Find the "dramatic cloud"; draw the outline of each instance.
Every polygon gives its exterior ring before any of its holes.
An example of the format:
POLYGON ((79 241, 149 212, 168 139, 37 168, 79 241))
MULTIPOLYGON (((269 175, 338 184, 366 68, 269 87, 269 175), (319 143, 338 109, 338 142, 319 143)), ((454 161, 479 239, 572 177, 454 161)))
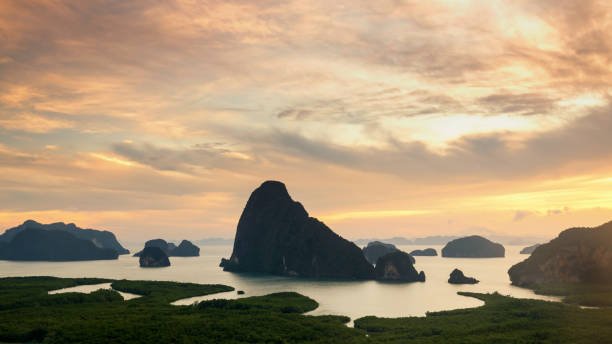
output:
POLYGON ((241 169, 247 167, 253 163, 253 158, 246 154, 228 149, 223 147, 223 144, 198 144, 188 148, 184 149, 161 148, 148 144, 139 145, 132 143, 123 143, 113 145, 114 152, 134 161, 153 167, 160 170, 192 171, 194 167, 198 167, 210 169, 241 169))
POLYGON ((549 97, 543 94, 533 93, 515 94, 502 93, 485 96, 479 99, 480 104, 490 109, 489 113, 516 113, 526 115, 549 114, 555 109, 556 100, 549 97))
POLYGON ((0 162, 2 162, 2 165, 5 166, 19 165, 29 163, 36 161, 36 156, 32 154, 23 153, 8 148, 0 143, 0 162))
POLYGON ((79 220, 121 230, 123 235, 136 237, 135 227, 154 228, 155 233, 166 233, 178 217, 182 228, 197 236, 230 235, 248 193, 266 178, 286 180, 295 196, 346 236, 369 234, 375 228, 390 235, 444 234, 478 226, 513 232, 519 220, 521 231, 554 233, 567 225, 593 225, 610 217, 612 134, 612 7, 605 0, 474 1, 284 1, 276 0, 136 1, 7 1, 0 2, 0 183, 0 225, 7 227, 22 221, 24 216, 66 221, 79 220))
POLYGON ((0 127, 8 130, 19 131, 23 131, 31 133, 45 133, 59 129, 72 128, 76 125, 73 122, 59 119, 54 119, 26 113, 13 116, 8 116, 0 119, 0 127))
POLYGON ((521 138, 512 133, 495 133, 466 136, 448 143, 448 148, 442 152, 436 152, 429 149, 425 143, 417 141, 401 141, 397 138, 389 138, 383 148, 337 145, 327 141, 310 139, 298 134, 280 131, 247 137, 257 145, 261 145, 259 152, 277 151, 356 169, 391 174, 413 180, 426 180, 436 182, 450 178, 469 180, 484 178, 491 179, 502 179, 520 177, 528 177, 544 173, 555 173, 572 164, 594 161, 599 163, 612 157, 612 109, 607 107, 598 110, 591 114, 578 119, 559 129, 521 138))

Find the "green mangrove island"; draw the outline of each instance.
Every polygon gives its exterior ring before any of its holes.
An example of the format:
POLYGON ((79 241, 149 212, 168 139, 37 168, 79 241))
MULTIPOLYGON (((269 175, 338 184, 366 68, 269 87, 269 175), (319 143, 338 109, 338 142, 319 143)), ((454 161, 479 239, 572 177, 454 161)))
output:
POLYGON ((612 299, 612 287, 604 285, 545 285, 535 288, 537 292, 566 296, 563 302, 549 302, 537 300, 516 299, 497 294, 459 293, 467 297, 474 297, 486 302, 482 307, 431 313, 424 317, 391 318, 365 317, 354 320, 354 328, 348 327, 349 318, 342 316, 311 316, 303 314, 317 308, 318 302, 300 294, 289 292, 231 300, 217 299, 186 306, 173 306, 172 302, 180 299, 234 290, 231 286, 153 281, 136 281, 89 278, 23 277, 0 278, 0 342, 85 343, 394 343, 603 343, 612 338, 612 309, 607 307, 612 299), (111 282, 112 290, 99 290, 89 294, 72 292, 52 294, 48 291, 77 286, 111 282), (141 297, 125 301, 117 291, 137 294, 141 297), (582 304, 598 308, 582 308, 582 304))

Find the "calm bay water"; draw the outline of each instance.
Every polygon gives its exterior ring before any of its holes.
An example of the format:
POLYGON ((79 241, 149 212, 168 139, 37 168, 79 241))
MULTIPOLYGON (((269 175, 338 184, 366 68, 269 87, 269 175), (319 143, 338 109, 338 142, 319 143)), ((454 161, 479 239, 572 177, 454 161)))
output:
MULTIPOLYGON (((200 257, 183 258, 171 257, 171 267, 142 269, 138 266, 138 258, 123 254, 118 260, 79 262, 22 262, 0 261, 0 276, 33 276, 88 277, 141 280, 159 280, 229 285, 245 292, 245 296, 254 296, 283 291, 295 291, 319 301, 320 307, 308 314, 318 315, 325 314, 347 315, 353 319, 368 315, 385 317, 422 316, 427 312, 481 306, 482 301, 457 295, 457 291, 495 292, 519 298, 535 298, 558 302, 558 298, 536 295, 529 290, 512 286, 507 275, 510 266, 529 257, 518 253, 522 247, 506 245, 506 258, 473 259, 432 257, 416 257, 416 269, 426 271, 426 283, 385 283, 373 281, 337 281, 301 279, 264 275, 225 273, 218 265, 222 257, 230 257, 232 246, 202 246, 200 257), (452 285, 446 282, 453 268, 459 268, 468 276, 477 278, 481 283, 474 285, 452 285)), ((215 298, 234 298, 239 296, 233 292, 181 300, 174 304, 190 304, 196 301, 215 298)), ((398 246, 407 253, 415 249, 423 249, 427 246, 398 246)), ((439 253, 442 246, 433 246, 439 253)), ((133 253, 139 248, 130 248, 133 253)))

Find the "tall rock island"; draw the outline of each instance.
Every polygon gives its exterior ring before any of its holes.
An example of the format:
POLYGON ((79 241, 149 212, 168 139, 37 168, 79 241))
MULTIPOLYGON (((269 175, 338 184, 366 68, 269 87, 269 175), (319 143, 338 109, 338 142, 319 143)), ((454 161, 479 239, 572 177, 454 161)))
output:
POLYGON ((402 281, 411 282, 416 281, 425 282, 425 275, 423 271, 419 272, 414 268, 412 258, 410 255, 402 251, 397 250, 380 257, 377 261, 375 271, 376 279, 383 281, 402 281))
POLYGON ((374 268, 366 259, 358 246, 336 234, 322 222, 310 216, 300 203, 292 200, 284 184, 277 181, 266 181, 251 194, 238 223, 232 255, 229 259, 222 260, 222 265, 225 271, 266 273, 280 275, 323 278, 374 279, 374 268))
POLYGON ((541 245, 525 260, 511 267, 508 271, 512 284, 522 286, 530 286, 545 283, 612 283, 612 221, 598 227, 592 228, 571 228, 560 233, 558 237, 546 244, 541 245))
POLYGON ((165 267, 170 266, 170 262, 168 257, 166 253, 159 247, 155 246, 145 247, 140 253, 139 258, 139 263, 141 267, 165 267))

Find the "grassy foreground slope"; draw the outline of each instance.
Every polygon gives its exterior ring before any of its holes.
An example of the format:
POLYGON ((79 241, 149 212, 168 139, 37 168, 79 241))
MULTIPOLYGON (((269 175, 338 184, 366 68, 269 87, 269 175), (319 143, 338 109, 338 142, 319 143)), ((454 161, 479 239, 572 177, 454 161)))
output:
POLYGON ((228 286, 170 282, 85 279, 70 279, 47 277, 26 277, 22 278, 0 278, 0 342, 95 343, 371 343, 612 343, 612 312, 611 308, 593 309, 581 309, 574 305, 531 300, 516 299, 496 294, 462 293, 483 300, 485 305, 477 308, 431 313, 426 317, 414 317, 393 319, 366 317, 355 320, 356 329, 345 327, 348 318, 339 316, 306 316, 302 314, 319 306, 314 300, 296 293, 280 293, 234 300, 213 300, 190 306, 171 306, 169 302, 179 299, 231 290, 228 286), (89 294, 71 293, 48 295, 49 290, 85 284, 109 283, 117 290, 139 294, 143 297, 126 301, 115 291, 103 290, 89 294))

